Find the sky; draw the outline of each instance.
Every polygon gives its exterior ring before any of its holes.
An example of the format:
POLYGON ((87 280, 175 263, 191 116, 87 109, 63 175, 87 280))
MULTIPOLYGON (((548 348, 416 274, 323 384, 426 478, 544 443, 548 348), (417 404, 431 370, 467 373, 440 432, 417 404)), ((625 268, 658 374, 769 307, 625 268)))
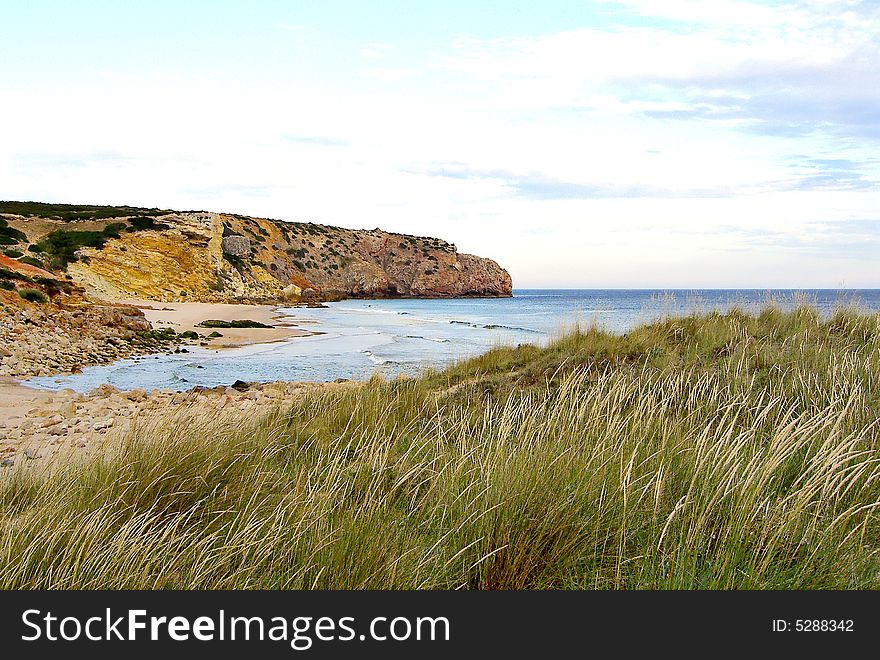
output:
POLYGON ((239 1, 61 2, 0 0, 0 199, 208 210, 441 237, 466 252, 494 258, 511 272, 515 287, 752 288, 877 288, 880 276, 880 1, 846 0, 751 1, 747 0, 441 1, 239 1))

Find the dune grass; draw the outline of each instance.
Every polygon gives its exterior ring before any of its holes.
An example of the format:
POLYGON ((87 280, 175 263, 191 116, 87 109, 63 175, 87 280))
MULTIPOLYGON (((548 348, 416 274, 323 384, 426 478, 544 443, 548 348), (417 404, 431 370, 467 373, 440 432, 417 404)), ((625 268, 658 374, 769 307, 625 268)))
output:
POLYGON ((880 317, 842 308, 826 321, 807 306, 786 313, 772 306, 753 316, 737 310, 658 321, 619 337, 591 327, 574 330, 545 347, 500 348, 442 371, 390 382, 376 378, 360 387, 322 388, 291 399, 267 417, 240 428, 240 420, 207 420, 195 409, 180 411, 157 427, 136 428, 113 458, 59 468, 49 477, 21 470, 0 479, 0 588, 246 588, 713 589, 880 588, 880 431, 880 317))

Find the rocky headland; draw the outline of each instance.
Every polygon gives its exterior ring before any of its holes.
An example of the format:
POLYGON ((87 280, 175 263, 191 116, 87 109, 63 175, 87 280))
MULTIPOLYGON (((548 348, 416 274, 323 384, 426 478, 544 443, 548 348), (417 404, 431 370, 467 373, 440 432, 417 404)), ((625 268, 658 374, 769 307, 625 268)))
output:
POLYGON ((117 300, 131 298, 170 301, 294 303, 356 297, 415 297, 510 296, 512 285, 510 275, 493 260, 458 252, 455 246, 440 239, 392 233, 380 230, 353 230, 311 223, 288 222, 230 214, 103 207, 68 207, 83 211, 63 211, 56 205, 0 202, 0 222, 7 232, 7 243, 17 258, 65 275, 94 298, 117 300))
MULTIPOLYGON (((65 205, 0 201, 0 375, 20 378, 76 372, 86 366, 105 363, 133 355, 167 350, 183 343, 229 346, 242 332, 208 333, 163 320, 158 303, 188 305, 193 303, 314 305, 350 297, 419 297, 510 296, 511 276, 494 261, 458 252, 455 246, 439 239, 396 234, 377 229, 366 231, 209 212, 176 212, 144 208, 65 205), (225 343, 217 340, 222 334, 230 334, 225 343)), ((274 341, 297 333, 288 329, 277 328, 240 341, 274 341)))

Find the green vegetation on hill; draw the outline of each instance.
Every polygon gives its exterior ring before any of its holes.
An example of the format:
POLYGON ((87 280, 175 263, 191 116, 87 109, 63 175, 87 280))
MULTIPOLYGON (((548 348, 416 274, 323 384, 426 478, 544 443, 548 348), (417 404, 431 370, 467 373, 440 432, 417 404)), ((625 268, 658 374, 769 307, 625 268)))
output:
POLYGON ((417 378, 317 389, 283 402, 275 413, 242 429, 240 419, 210 419, 190 406, 158 426, 136 428, 116 455, 43 474, 22 469, 0 478, 0 586, 7 588, 751 588, 880 588, 880 317, 842 309, 826 320, 805 306, 787 314, 771 306, 756 316, 737 311, 664 320, 616 337, 595 328, 574 329, 547 347, 499 348, 473 360, 417 378))
POLYGON ((8 222, 4 219, 0 217, 0 245, 11 245, 28 241, 27 240, 27 236, 19 230, 8 226, 8 222))
POLYGON ((30 248, 36 247, 35 251, 45 255, 51 268, 58 270, 65 268, 69 263, 77 260, 77 250, 85 247, 100 248, 111 238, 119 238, 120 232, 126 225, 122 223, 110 223, 101 231, 85 231, 55 230, 30 248))
POLYGON ((17 260, 22 263, 30 265, 39 268, 45 268, 45 264, 40 260, 34 257, 28 256, 23 256, 17 260))
POLYGON ((136 216, 128 219, 129 226, 124 229, 129 232, 148 230, 161 230, 168 229, 169 225, 156 221, 155 217, 145 216, 136 216))
POLYGON ((119 206, 81 205, 10 201, 0 201, 0 213, 55 219, 67 221, 84 220, 97 220, 128 216, 152 216, 170 213, 170 211, 153 208, 149 209, 137 207, 119 206))
POLYGON ((25 275, 9 269, 3 266, 0 266, 0 279, 5 280, 16 280, 28 282, 34 281, 30 277, 25 275))
POLYGON ((37 303, 43 303, 48 300, 47 296, 42 292, 36 289, 27 288, 18 290, 18 293, 21 298, 27 301, 37 303))

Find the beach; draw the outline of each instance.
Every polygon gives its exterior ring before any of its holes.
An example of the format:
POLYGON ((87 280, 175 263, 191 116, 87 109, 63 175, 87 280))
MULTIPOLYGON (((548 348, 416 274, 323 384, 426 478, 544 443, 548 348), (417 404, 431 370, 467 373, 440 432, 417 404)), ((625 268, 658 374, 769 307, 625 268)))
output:
POLYGON ((267 343, 286 340, 293 337, 306 336, 315 333, 293 326, 289 317, 278 314, 276 305, 258 305, 190 302, 176 303, 166 303, 146 300, 130 299, 117 302, 140 308, 154 329, 171 328, 177 333, 194 332, 208 336, 213 330, 198 325, 207 320, 239 321, 248 320, 274 326, 270 328, 224 328, 217 331, 223 336, 206 340, 211 348, 230 348, 259 343, 267 343))
MULTIPOLYGON (((7 467, 23 461, 40 461, 60 453, 90 454, 104 445, 107 438, 124 435, 135 419, 145 422, 153 415, 165 415, 172 409, 198 405, 207 413, 250 414, 271 404, 277 399, 302 389, 304 385, 286 383, 242 385, 237 389, 222 387, 182 393, 159 390, 146 391, 142 389, 121 392, 109 386, 101 386, 88 393, 79 393, 69 390, 54 392, 28 387, 13 377, 0 377, 0 459, 7 467)), ((283 341, 316 333, 294 327, 288 317, 280 317, 272 305, 258 305, 193 303, 161 303, 139 300, 123 300, 110 303, 140 308, 154 329, 171 328, 177 333, 196 332, 206 337, 198 342, 218 350, 283 341), (273 326, 269 328, 223 328, 215 338, 207 338, 212 330, 198 326, 209 319, 228 321, 250 320, 273 326)), ((236 380, 232 373, 229 386, 236 380)))
MULTIPOLYGON (((65 448, 86 454, 112 436, 125 434, 134 419, 146 420, 155 414, 196 403, 210 415, 223 411, 252 414, 271 402, 277 392, 300 392, 304 383, 331 383, 337 379, 364 380, 377 371, 390 378, 402 373, 417 374, 424 367, 481 354, 495 346, 547 342, 562 321, 577 322, 602 309, 599 322, 614 330, 629 329, 643 320, 655 293, 616 291, 543 291, 521 291, 514 298, 502 300, 353 300, 329 304, 326 309, 286 308, 264 305, 163 302, 129 299, 117 303, 141 310, 154 330, 171 329, 176 333, 197 332, 200 338, 170 342, 148 354, 117 357, 105 364, 85 367, 82 373, 34 378, 30 387, 13 378, 0 379, 0 453, 19 462, 27 449, 34 448, 40 457, 50 456, 65 448), (198 326, 209 319, 228 321, 249 320, 274 326, 270 328, 219 329, 220 338, 207 339, 212 330, 198 326), (248 386, 231 387, 238 380, 249 382, 248 386)), ((706 308, 723 308, 733 303, 758 305, 764 293, 732 292, 703 292, 706 308)), ((837 305, 835 292, 814 292, 819 307, 826 315, 837 305)), ((872 308, 880 308, 880 296, 863 291, 864 302, 872 308)), ((673 312, 686 315, 690 303, 680 298, 673 312)))
POLYGON ((351 387, 353 383, 235 383, 233 387, 198 388, 185 392, 137 389, 130 391, 120 391, 108 385, 101 386, 86 394, 71 391, 49 392, 26 387, 5 378, 0 383, 0 460, 2 467, 45 466, 60 458, 73 456, 83 458, 106 452, 136 427, 148 428, 182 415, 196 415, 216 421, 227 417, 239 425, 243 420, 257 419, 308 390, 351 387))

